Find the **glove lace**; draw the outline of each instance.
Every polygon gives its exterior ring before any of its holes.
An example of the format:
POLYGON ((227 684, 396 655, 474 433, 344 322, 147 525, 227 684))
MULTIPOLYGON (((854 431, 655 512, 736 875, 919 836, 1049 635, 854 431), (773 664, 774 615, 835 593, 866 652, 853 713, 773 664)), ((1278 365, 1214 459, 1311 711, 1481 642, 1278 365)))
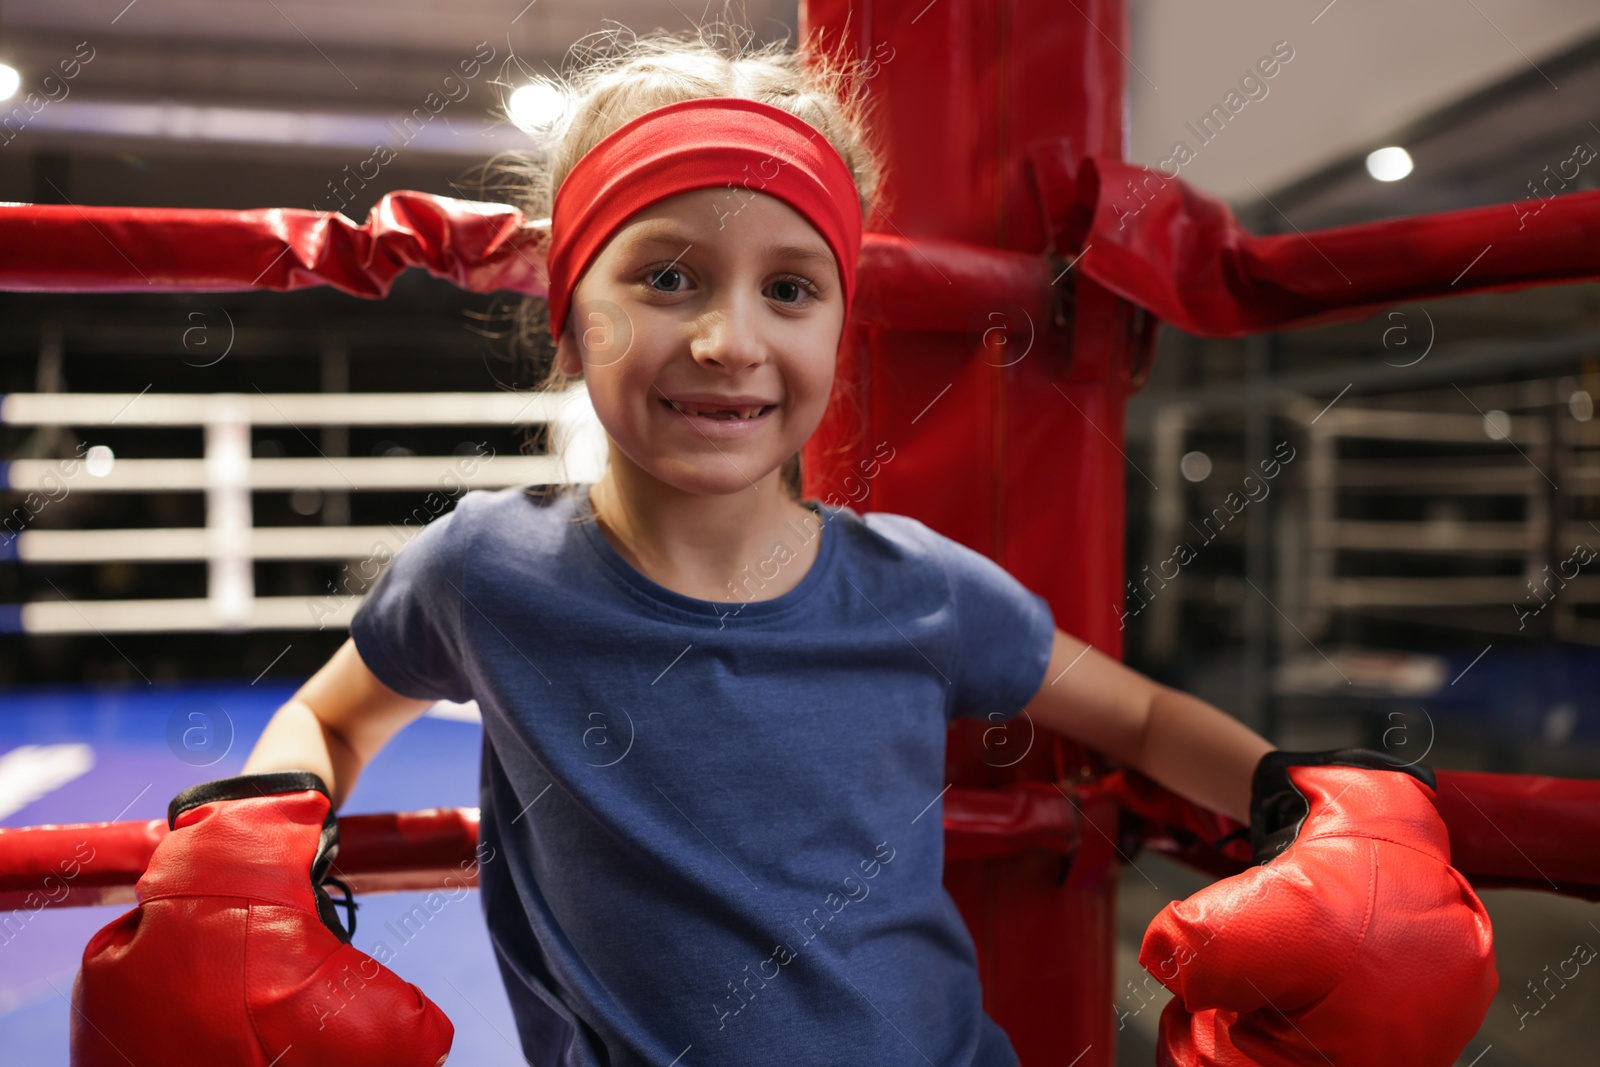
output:
POLYGON ((330 893, 329 900, 336 907, 342 906, 346 908, 346 924, 349 936, 353 939, 356 928, 355 910, 360 906, 354 899, 352 889, 342 880, 330 875, 323 879, 322 885, 326 886, 330 884, 335 886, 343 892, 344 900, 333 899, 330 893))

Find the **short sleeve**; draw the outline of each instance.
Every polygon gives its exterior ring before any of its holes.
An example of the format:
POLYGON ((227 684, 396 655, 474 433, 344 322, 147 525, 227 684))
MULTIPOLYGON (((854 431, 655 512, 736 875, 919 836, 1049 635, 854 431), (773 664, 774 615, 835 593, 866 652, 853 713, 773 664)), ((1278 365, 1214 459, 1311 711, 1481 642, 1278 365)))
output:
POLYGON ((447 699, 463 703, 472 698, 463 667, 462 566, 465 555, 461 504, 430 522, 395 554, 356 610, 350 625, 350 634, 365 665, 381 682, 402 695, 418 699, 447 699))
POLYGON ((993 560, 954 540, 936 535, 939 553, 944 564, 951 593, 954 619, 951 716, 1003 721, 1017 715, 1041 689, 1051 654, 1055 629, 1051 607, 993 560))

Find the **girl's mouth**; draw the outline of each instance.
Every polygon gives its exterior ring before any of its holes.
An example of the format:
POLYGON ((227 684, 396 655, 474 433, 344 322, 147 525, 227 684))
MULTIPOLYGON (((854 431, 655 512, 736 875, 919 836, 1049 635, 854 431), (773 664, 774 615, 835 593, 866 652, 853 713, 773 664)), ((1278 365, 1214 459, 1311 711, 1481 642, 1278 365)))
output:
POLYGON ((683 407, 664 397, 657 397, 658 403, 674 422, 697 431, 697 436, 724 438, 741 437, 764 425, 777 405, 767 405, 759 408, 708 410, 698 410, 683 407))
POLYGON ((759 408, 727 409, 712 410, 687 408, 663 396, 659 401, 680 414, 726 421, 737 419, 747 420, 761 417, 771 411, 773 405, 767 405, 759 408))

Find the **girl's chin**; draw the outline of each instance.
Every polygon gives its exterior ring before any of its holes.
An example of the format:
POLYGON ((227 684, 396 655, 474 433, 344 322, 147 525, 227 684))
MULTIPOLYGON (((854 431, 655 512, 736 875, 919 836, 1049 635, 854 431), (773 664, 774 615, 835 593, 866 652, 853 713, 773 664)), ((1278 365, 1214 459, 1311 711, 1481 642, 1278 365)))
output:
POLYGON ((724 496, 757 488, 763 481, 781 470, 781 461, 773 463, 748 462, 737 455, 719 456, 714 454, 709 457, 658 457, 644 468, 659 481, 683 492, 709 496, 724 496))

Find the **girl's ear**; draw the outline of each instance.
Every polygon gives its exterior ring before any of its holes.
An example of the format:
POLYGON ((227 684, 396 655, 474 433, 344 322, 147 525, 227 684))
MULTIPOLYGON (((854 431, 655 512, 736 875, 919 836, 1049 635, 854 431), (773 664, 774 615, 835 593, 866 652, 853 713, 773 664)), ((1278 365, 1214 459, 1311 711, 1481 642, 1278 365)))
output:
POLYGON ((570 327, 566 326, 557 341, 557 347, 555 361, 557 370, 568 377, 582 377, 583 363, 570 327))

